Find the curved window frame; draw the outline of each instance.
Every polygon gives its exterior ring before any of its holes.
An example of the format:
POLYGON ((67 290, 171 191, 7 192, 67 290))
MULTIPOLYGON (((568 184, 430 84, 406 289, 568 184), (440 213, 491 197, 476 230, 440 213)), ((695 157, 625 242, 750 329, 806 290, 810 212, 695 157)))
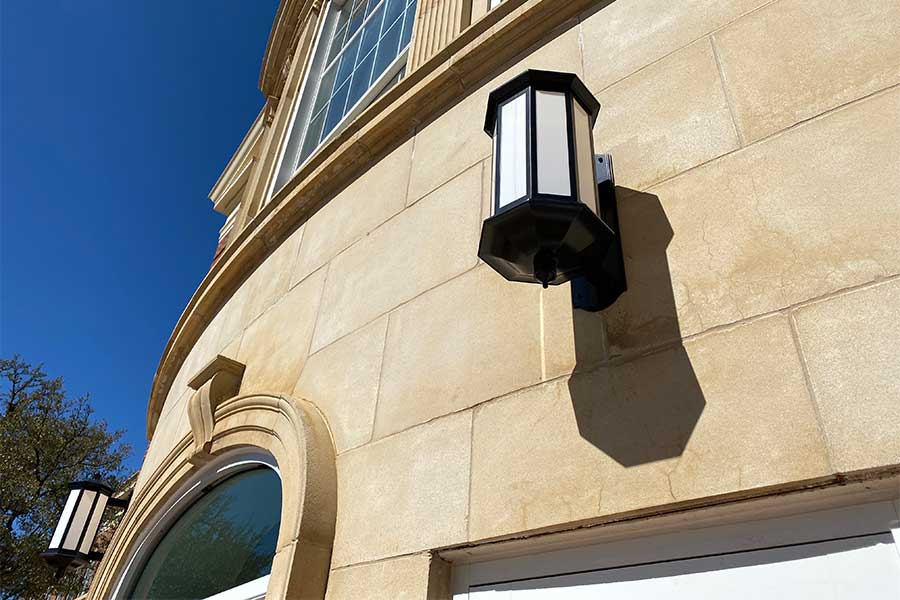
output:
MULTIPOLYGON (((312 114, 312 104, 315 100, 328 59, 326 55, 338 25, 340 14, 348 2, 352 4, 354 0, 330 0, 325 7, 309 57, 309 61, 295 100, 285 142, 282 147, 278 167, 264 201, 268 202, 272 195, 284 186, 297 171, 335 137, 385 91, 405 75, 412 40, 412 36, 385 69, 369 86, 359 99, 350 107, 333 127, 305 157, 301 156, 312 114)), ((414 24, 417 14, 418 0, 408 17, 414 24)), ((411 1, 405 0, 404 7, 411 1)), ((362 29, 355 33, 361 35, 362 29)))
MULTIPOLYGON (((205 465, 181 486, 181 490, 159 508, 156 515, 147 525, 144 532, 138 539, 122 573, 118 579, 112 598, 116 600, 127 600, 127 594, 140 575, 145 563, 169 529, 205 492, 207 488, 223 482, 228 478, 241 472, 264 466, 272 469, 283 483, 283 478, 274 457, 263 449, 247 447, 231 451, 205 465)), ((267 575, 208 597, 202 600, 259 600, 265 597, 271 575, 267 575)))

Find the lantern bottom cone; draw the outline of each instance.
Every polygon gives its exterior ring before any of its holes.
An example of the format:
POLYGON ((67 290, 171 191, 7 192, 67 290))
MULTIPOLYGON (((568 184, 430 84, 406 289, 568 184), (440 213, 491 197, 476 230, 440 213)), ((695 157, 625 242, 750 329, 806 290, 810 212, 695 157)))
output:
POLYGON ((586 274, 601 263, 614 237, 613 231, 585 205, 577 202, 563 202, 551 200, 531 199, 508 209, 485 221, 483 225, 478 256, 509 281, 557 285, 586 274))

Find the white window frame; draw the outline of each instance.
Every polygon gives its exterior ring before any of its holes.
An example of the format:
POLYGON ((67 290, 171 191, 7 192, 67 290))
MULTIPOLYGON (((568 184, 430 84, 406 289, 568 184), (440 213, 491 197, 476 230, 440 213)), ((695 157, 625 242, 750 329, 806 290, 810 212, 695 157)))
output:
MULTIPOLYGON (((183 492, 175 495, 158 510, 156 515, 147 525, 144 532, 139 537, 112 594, 114 600, 127 600, 126 594, 141 572, 144 564, 165 534, 180 516, 204 493, 204 489, 240 472, 260 466, 270 467, 281 478, 281 473, 273 456, 259 448, 242 448, 218 457, 206 465, 183 485, 183 492)), ((270 577, 269 574, 208 597, 203 600, 259 600, 265 597, 270 577)))
MULTIPOLYGON (((310 107, 302 106, 305 98, 314 101, 323 74, 325 70, 324 57, 319 56, 322 44, 329 44, 335 32, 335 25, 338 13, 349 0, 330 0, 324 10, 314 43, 309 54, 307 71, 295 99, 288 127, 286 140, 281 149, 275 176, 266 195, 266 202, 291 179, 293 175, 314 157, 320 150, 337 136, 375 100, 380 96, 389 82, 406 69, 412 38, 385 70, 338 122, 329 134, 324 137, 301 163, 299 157, 312 116, 310 107), (307 97, 307 88, 314 84, 316 88, 307 97)), ((419 1, 414 10, 418 11, 419 1)), ((359 26, 361 30, 365 22, 359 26)))
MULTIPOLYGON (((847 505, 837 508, 810 507, 810 512, 739 518, 735 516, 727 518, 697 515, 694 526, 684 519, 678 524, 661 525, 662 531, 642 537, 637 531, 631 536, 610 534, 613 539, 603 544, 585 545, 584 538, 568 547, 562 541, 567 534, 550 535, 544 542, 551 548, 564 548, 532 553, 499 550, 499 556, 514 556, 509 558, 461 560, 453 564, 451 594, 452 600, 469 600, 494 594, 469 590, 497 582, 559 576, 569 573, 624 568, 647 562, 690 560, 697 556, 767 548, 785 544, 825 542, 837 538, 891 533, 897 551, 900 556, 900 499, 876 500, 868 503, 847 505)), ((499 596, 506 597, 504 592, 493 592, 499 596)))

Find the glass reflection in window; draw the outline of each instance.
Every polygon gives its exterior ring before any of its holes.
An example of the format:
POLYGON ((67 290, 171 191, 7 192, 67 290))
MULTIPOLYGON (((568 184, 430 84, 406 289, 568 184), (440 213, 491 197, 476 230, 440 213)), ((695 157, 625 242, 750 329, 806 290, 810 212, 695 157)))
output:
POLYGON ((138 600, 173 600, 202 599, 268 575, 275 552, 281 514, 281 479, 275 471, 267 467, 261 467, 236 474, 209 488, 175 521, 149 556, 128 598, 138 600))

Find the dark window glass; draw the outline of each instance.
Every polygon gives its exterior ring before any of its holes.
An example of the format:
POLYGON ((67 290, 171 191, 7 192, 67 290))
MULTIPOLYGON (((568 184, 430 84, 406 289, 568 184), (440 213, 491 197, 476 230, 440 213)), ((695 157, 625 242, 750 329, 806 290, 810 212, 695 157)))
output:
POLYGON ((359 56, 364 57, 373 49, 379 37, 381 26, 381 21, 383 14, 380 3, 377 13, 372 15, 363 30, 361 43, 359 52, 359 56))
POLYGON ((384 29, 386 29, 403 14, 405 4, 405 0, 386 0, 386 13, 384 19, 384 29))
POLYGON ((360 38, 357 36, 350 44, 344 52, 339 66, 337 80, 337 86, 342 85, 349 77, 352 73, 355 66, 359 43, 360 38))
POLYGON ((333 129, 344 115, 344 108, 346 103, 350 82, 349 79, 336 90, 334 95, 331 100, 327 113, 324 130, 322 132, 321 139, 324 139, 333 129))
MULTIPOLYGON (((317 73, 313 72, 310 76, 321 78, 316 97, 311 97, 314 92, 304 92, 304 103, 311 103, 308 125, 294 167, 299 167, 310 155, 322 140, 327 138, 347 114, 395 62, 410 41, 416 9, 416 0, 347 0, 339 10, 334 36, 328 44, 324 62, 317 73)), ((398 67, 402 76, 402 68, 398 67)))
POLYGON ((370 78, 375 55, 374 50, 365 58, 361 59, 360 63, 354 73, 350 88, 346 109, 348 112, 369 88, 370 78))
POLYGON ((381 75, 394 60, 398 54, 398 47, 402 29, 402 19, 398 19, 384 35, 379 44, 374 70, 375 78, 381 75))
POLYGON ((331 96, 334 90, 333 89, 337 66, 333 64, 325 73, 322 78, 315 103, 314 103, 312 112, 315 114, 319 112, 325 105, 331 96))
POLYGON ((366 0, 357 0, 352 7, 349 23, 349 35, 353 35, 359 28, 365 17, 366 0))
POLYGON ((400 47, 403 48, 408 44, 411 38, 412 31, 415 11, 408 8, 405 17, 404 25, 401 39, 401 43, 400 47))
POLYGON ((237 474, 214 486, 191 505, 168 530, 148 559, 128 598, 135 600, 191 600, 204 598, 270 574, 281 517, 281 480, 271 468, 259 468, 237 474))
POLYGON ((318 145, 326 115, 326 109, 324 108, 310 121, 309 130, 305 139, 302 151, 304 155, 310 154, 315 148, 318 145))

